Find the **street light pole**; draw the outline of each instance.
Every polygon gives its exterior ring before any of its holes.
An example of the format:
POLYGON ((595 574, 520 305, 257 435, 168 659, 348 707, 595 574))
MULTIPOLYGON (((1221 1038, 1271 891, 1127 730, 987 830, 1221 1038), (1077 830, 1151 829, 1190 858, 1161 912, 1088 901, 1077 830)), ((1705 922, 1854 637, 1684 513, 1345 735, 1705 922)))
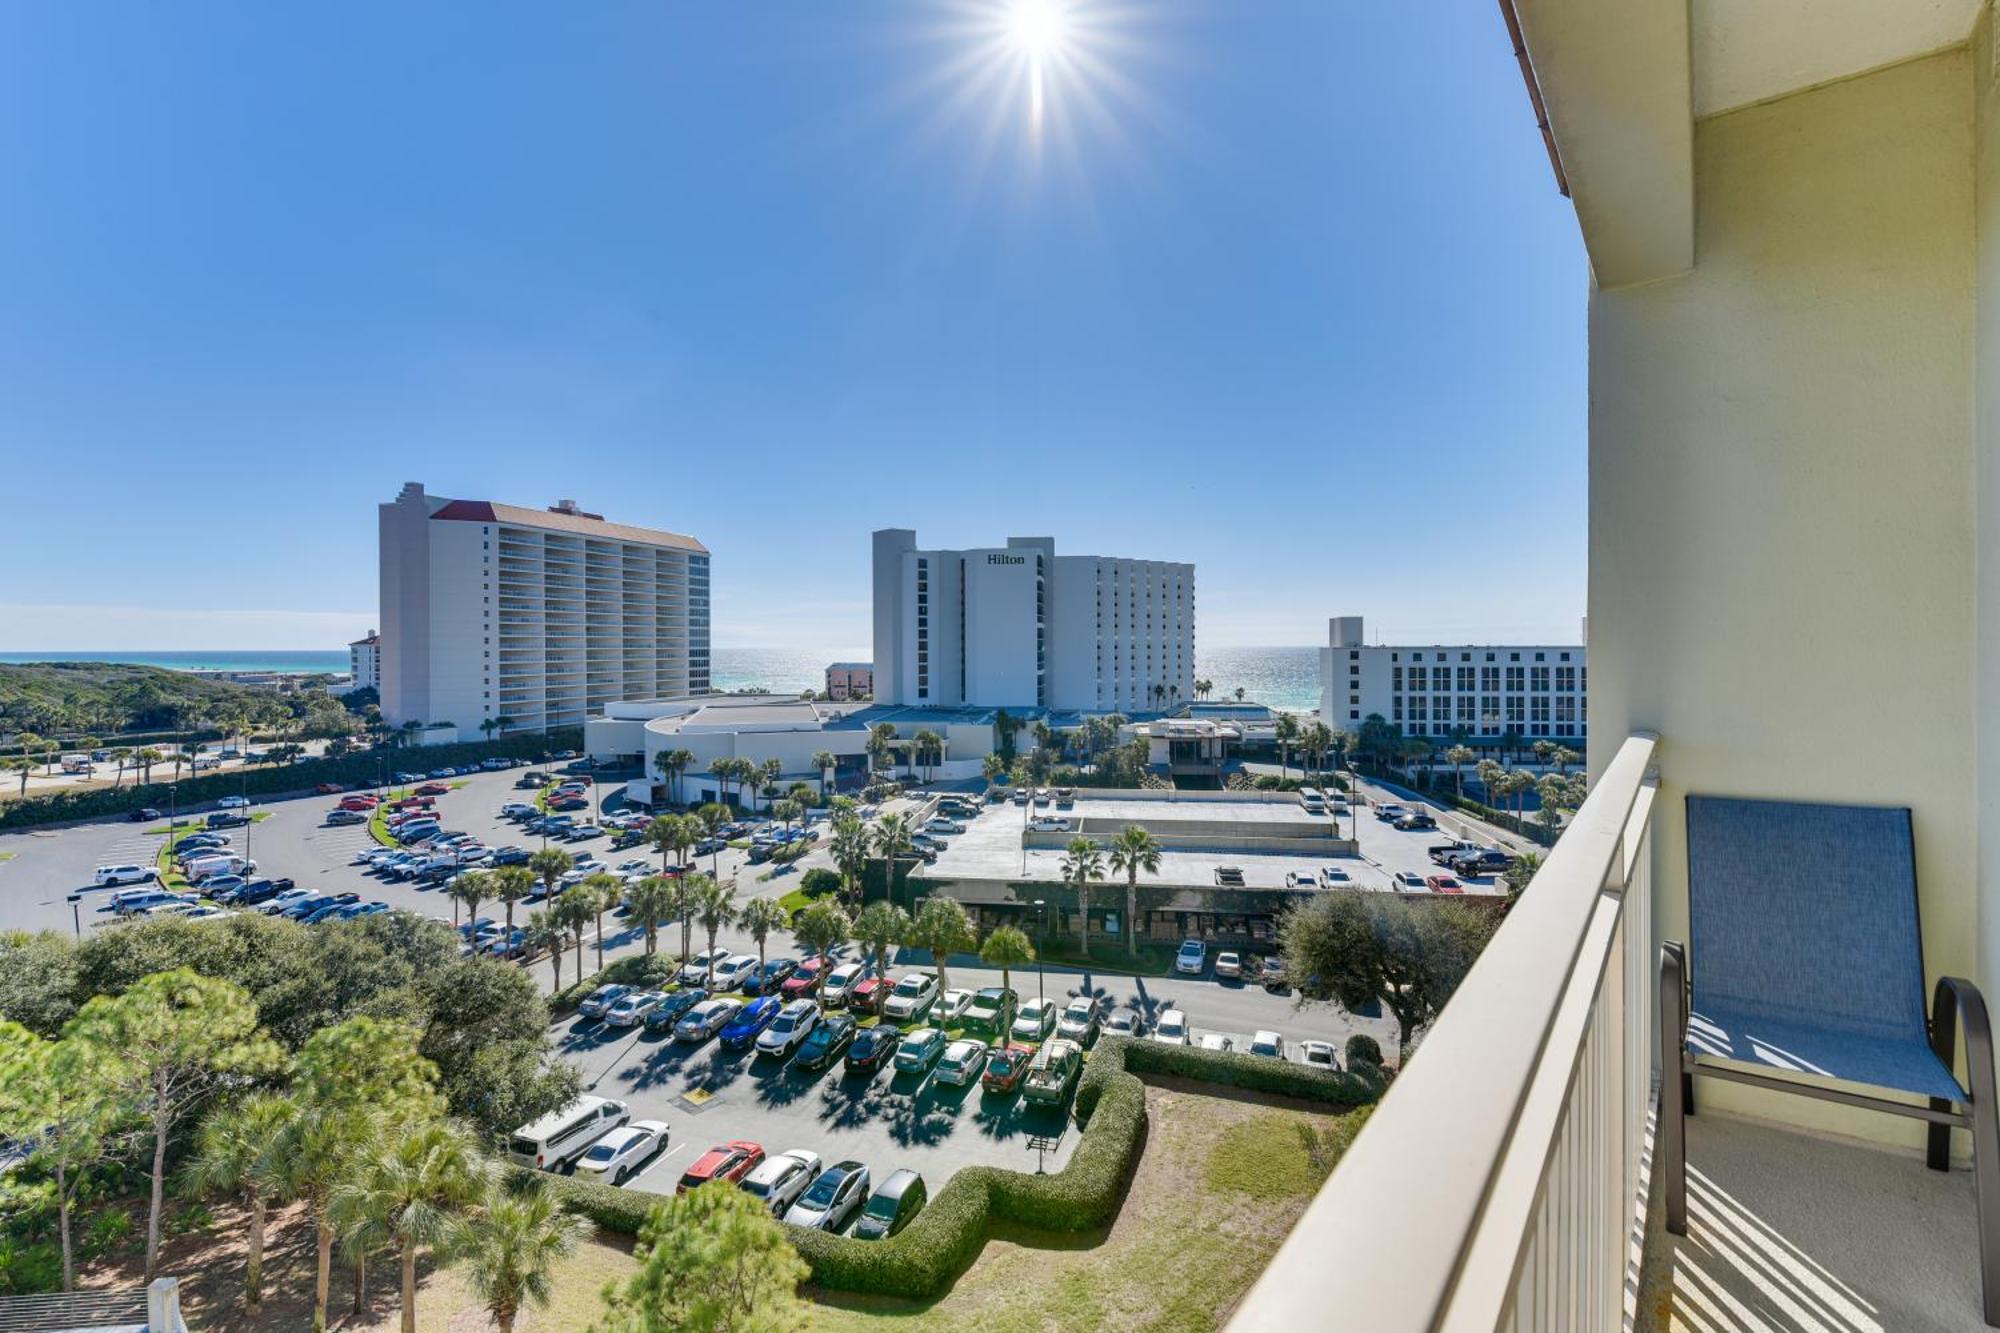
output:
POLYGON ((80 939, 80 909, 78 905, 82 895, 76 891, 67 895, 67 900, 72 907, 73 917, 73 927, 77 938, 80 939))
POLYGON ((1043 951, 1044 928, 1043 915, 1045 900, 1038 899, 1033 901, 1037 912, 1036 953, 1038 987, 1037 992, 1038 1001, 1045 998, 1043 951))

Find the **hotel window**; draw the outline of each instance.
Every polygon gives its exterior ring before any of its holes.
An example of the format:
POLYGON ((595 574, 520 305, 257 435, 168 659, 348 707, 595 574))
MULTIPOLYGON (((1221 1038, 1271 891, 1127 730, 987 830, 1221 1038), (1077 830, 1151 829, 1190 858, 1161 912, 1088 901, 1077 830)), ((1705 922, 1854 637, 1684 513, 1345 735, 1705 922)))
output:
POLYGON ((1358 720, 1360 716, 1358 709, 1350 709, 1350 720, 1358 720))
POLYGON ((1506 689, 1510 692, 1520 692, 1524 687, 1524 668, 1517 666, 1511 666, 1506 669, 1506 689))
POLYGON ((1413 692, 1423 691, 1428 688, 1427 679, 1427 668, 1419 666, 1412 666, 1409 670, 1409 689, 1413 692))
POLYGON ((1358 694, 1350 694, 1350 705, 1358 705, 1360 701, 1360 698, 1358 694))
POLYGON ((1414 696, 1409 701, 1410 708, 1409 719, 1414 722, 1426 722, 1428 718, 1427 705, 1428 701, 1426 696, 1414 696))
POLYGON ((1357 650, 1350 650, 1350 661, 1358 661, 1359 654, 1357 650))
POLYGON ((1500 720, 1500 701, 1498 697, 1492 696, 1482 696, 1479 702, 1480 710, 1480 719, 1483 724, 1497 724, 1500 720))
POLYGON ((1433 717, 1440 726, 1450 721, 1451 714, 1451 700, 1447 697, 1441 696, 1434 699, 1433 717))
POLYGON ((1555 669, 1555 682, 1557 690, 1565 692, 1575 692, 1576 676, 1575 668, 1570 666, 1560 666, 1555 669))
POLYGON ((1576 699, 1572 696, 1560 695, 1555 698, 1555 718, 1558 722, 1565 723, 1574 722, 1576 709, 1576 699))
POLYGON ((1475 721, 1475 699, 1469 695, 1461 695, 1457 701, 1457 720, 1461 723, 1471 723, 1475 721))
POLYGON ((1475 687, 1475 675, 1474 668, 1467 666, 1460 666, 1457 671, 1457 689, 1461 692, 1472 692, 1475 687))
POLYGON ((1392 690, 1401 691, 1404 687, 1404 675, 1402 666, 1392 667, 1392 690))
POLYGON ((1360 674, 1359 666, 1356 664, 1350 664, 1350 677, 1358 677, 1360 674))
POLYGON ((1487 693, 1497 693, 1500 688, 1500 669, 1496 666, 1480 667, 1480 691, 1487 693))
POLYGON ((1521 657, 1519 652, 1510 652, 1509 659, 1512 662, 1519 662, 1521 657))
POLYGON ((1532 690, 1539 692, 1548 692, 1550 680, 1549 668, 1544 665, 1531 668, 1530 677, 1532 690))
POLYGON ((1404 717, 1404 700, 1400 695, 1393 700, 1392 721, 1401 722, 1404 717))
POLYGON ((1517 725, 1525 721, 1525 715, 1524 698, 1517 696, 1511 696, 1506 699, 1506 721, 1510 724, 1517 725))
POLYGON ((1548 723, 1550 716, 1549 700, 1545 697, 1537 697, 1532 698, 1530 718, 1532 722, 1544 726, 1548 723))

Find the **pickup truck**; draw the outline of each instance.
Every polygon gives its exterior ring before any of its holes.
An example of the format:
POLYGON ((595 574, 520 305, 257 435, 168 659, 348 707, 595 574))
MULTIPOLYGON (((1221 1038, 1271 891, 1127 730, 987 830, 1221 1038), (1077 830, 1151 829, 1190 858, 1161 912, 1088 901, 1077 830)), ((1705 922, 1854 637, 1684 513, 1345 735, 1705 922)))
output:
POLYGON ((1442 866, 1446 865, 1455 858, 1465 854, 1483 851, 1481 844, 1468 841, 1453 841, 1431 845, 1427 849, 1428 858, 1435 864, 1442 866))
POLYGON ((1512 864, 1512 857, 1494 848, 1480 848, 1451 858, 1440 863, 1461 876, 1470 877, 1496 874, 1506 871, 1512 864))
POLYGON ((1068 1098, 1081 1073, 1082 1061, 1081 1047, 1068 1039, 1056 1038, 1042 1043, 1029 1067, 1023 1083, 1024 1101, 1060 1105, 1068 1098))

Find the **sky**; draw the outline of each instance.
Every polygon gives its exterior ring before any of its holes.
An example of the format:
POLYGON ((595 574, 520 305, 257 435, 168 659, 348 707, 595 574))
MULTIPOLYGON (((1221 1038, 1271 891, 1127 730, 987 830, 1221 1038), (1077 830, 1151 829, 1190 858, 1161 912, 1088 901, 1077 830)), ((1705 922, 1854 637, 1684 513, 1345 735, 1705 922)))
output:
POLYGON ((715 643, 866 654, 869 532, 913 526, 926 546, 973 547, 1050 534, 1060 551, 1195 562, 1201 644, 1322 643, 1328 615, 1364 614, 1372 638, 1572 640, 1584 609, 1587 266, 1571 209, 1556 189, 1497 8, 1285 0, 769 0, 754 4, 68 4, 0 3, 0 455, 10 500, 0 539, 0 650, 336 648, 376 623, 375 508, 413 479, 434 493, 542 506, 567 496, 615 520, 697 534, 713 551, 715 643))

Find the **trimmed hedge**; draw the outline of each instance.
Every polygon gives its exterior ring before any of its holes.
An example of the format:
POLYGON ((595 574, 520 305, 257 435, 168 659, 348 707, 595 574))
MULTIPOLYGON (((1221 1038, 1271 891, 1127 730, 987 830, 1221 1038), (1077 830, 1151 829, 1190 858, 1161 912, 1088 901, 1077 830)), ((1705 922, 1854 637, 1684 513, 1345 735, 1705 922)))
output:
MULTIPOLYGON (((1080 1232, 1107 1225, 1116 1214, 1145 1142, 1147 1123, 1144 1085, 1133 1071, 1163 1074, 1284 1094, 1331 1105, 1356 1106, 1375 1100, 1380 1083, 1363 1075, 1332 1074, 1263 1058, 1106 1037, 1089 1057, 1072 1108, 1084 1131, 1067 1165, 1059 1173, 1040 1175, 982 1166, 958 1171, 904 1231, 886 1241, 870 1242, 787 1226, 791 1242, 810 1267, 812 1282, 831 1289, 915 1299, 935 1297, 946 1291, 977 1255, 994 1223, 1005 1222, 1050 1232, 1080 1232)), ((634 1235, 648 1212, 647 1194, 557 1177, 554 1183, 566 1205, 607 1230, 634 1235)))
MULTIPOLYGON (((262 766, 184 779, 176 785, 178 806, 187 811, 227 795, 286 796, 304 793, 327 781, 346 785, 375 784, 383 773, 383 752, 372 748, 332 758, 303 759, 290 765, 262 766)), ((147 806, 166 807, 169 783, 156 781, 113 788, 76 789, 0 802, 0 830, 127 813, 147 806)), ((532 760, 553 749, 576 749, 582 746, 581 730, 570 729, 483 741, 388 751, 388 769, 465 765, 496 756, 532 760)), ((155 776, 172 770, 171 762, 152 766, 155 776)))
POLYGON ((663 988, 679 970, 679 957, 663 951, 652 955, 637 954, 613 961, 601 970, 551 995, 549 1005, 552 1016, 559 1017, 575 1010, 584 998, 603 985, 622 984, 652 989, 663 988))
POLYGON ((1379 1070, 1383 1062, 1383 1056, 1379 1043, 1372 1037, 1364 1033, 1354 1033, 1347 1039, 1344 1049, 1346 1061, 1350 1067, 1360 1064, 1370 1065, 1379 1070))
POLYGON ((516 1165, 510 1169, 517 1179, 539 1178, 568 1210, 590 1219, 605 1231, 636 1237, 652 1208, 664 1199, 651 1191, 629 1190, 575 1177, 536 1171, 516 1165))

